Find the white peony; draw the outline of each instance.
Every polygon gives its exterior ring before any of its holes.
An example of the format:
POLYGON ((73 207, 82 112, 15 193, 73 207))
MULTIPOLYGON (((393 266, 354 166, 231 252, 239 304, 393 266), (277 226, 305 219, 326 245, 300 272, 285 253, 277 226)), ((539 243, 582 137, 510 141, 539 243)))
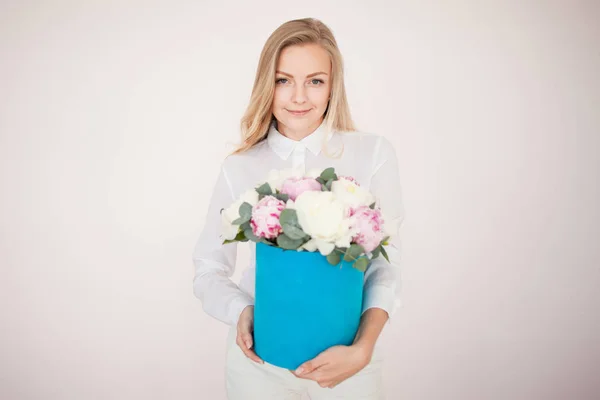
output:
POLYGON ((277 190, 281 190, 282 185, 285 180, 292 177, 300 178, 304 176, 304 169, 301 165, 297 167, 289 168, 279 170, 273 169, 269 172, 267 180, 274 194, 277 190))
POLYGON ((257 204, 259 200, 258 197, 259 196, 255 189, 249 189, 240 196, 240 198, 227 208, 224 209, 221 213, 221 230, 222 228, 221 238, 225 240, 233 240, 236 236, 239 229, 239 225, 234 225, 233 222, 240 217, 239 210, 240 206, 245 202, 246 202, 253 206, 257 204))
POLYGON ((351 229, 351 220, 345 217, 345 209, 344 204, 337 200, 334 194, 330 192, 306 191, 297 197, 293 205, 296 210, 298 218, 298 222, 306 234, 310 235, 311 239, 301 247, 309 251, 315 251, 318 249, 321 254, 325 256, 331 253, 336 246, 341 247, 349 247, 352 237, 354 233, 351 229))
POLYGON ((370 192, 364 188, 349 180, 343 179, 332 182, 331 191, 339 201, 341 201, 346 207, 356 208, 362 206, 370 206, 375 201, 375 197, 370 192))

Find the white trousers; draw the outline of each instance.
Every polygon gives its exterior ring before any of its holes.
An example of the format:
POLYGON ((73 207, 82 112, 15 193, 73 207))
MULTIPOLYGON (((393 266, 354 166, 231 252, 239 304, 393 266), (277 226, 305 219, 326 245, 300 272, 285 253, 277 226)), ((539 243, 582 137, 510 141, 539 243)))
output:
POLYGON ((236 337, 236 327, 231 327, 227 338, 226 379, 227 399, 232 400, 298 400, 308 398, 312 400, 344 399, 351 400, 381 400, 385 399, 383 392, 382 372, 383 356, 380 348, 376 345, 371 362, 359 372, 342 382, 332 389, 320 387, 316 381, 297 377, 287 369, 278 367, 268 363, 259 364, 246 357, 235 341, 236 337))

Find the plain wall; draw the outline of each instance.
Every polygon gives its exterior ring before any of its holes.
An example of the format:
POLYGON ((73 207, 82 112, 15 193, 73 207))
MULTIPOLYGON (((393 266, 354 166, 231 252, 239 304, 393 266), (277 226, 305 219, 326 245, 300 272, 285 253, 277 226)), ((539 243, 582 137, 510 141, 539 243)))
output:
MULTIPOLYGON (((98 1, 1 1, 0 6, 0 315, 0 398, 9 400, 34 399, 224 399, 225 325, 206 315, 192 292, 192 249, 204 221, 210 193, 221 161, 239 137, 239 121, 249 99, 259 54, 270 33, 287 20, 311 16, 323 20, 334 32, 345 59, 348 97, 359 129, 389 137, 398 153, 407 216, 403 228, 402 307, 381 339, 386 347, 385 384, 389 400, 600 399, 600 294, 599 206, 600 158, 600 7, 599 1, 388 1, 304 2, 98 1)), ((245 265, 247 249, 241 249, 236 279, 245 265)))

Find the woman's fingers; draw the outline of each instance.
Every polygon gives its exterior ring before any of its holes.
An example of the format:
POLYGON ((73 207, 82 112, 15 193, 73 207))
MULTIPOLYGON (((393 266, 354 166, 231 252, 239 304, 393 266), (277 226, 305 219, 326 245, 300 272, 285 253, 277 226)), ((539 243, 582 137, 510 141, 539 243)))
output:
POLYGON ((256 353, 252 349, 252 342, 251 335, 238 334, 236 341, 237 345, 241 348, 242 352, 249 358, 257 363, 264 364, 264 361, 258 357, 256 353))

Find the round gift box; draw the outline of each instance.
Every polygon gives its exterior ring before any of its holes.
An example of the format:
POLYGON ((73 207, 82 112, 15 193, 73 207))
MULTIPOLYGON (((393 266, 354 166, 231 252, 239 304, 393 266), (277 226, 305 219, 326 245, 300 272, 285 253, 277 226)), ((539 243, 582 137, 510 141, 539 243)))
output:
POLYGON ((325 256, 317 252, 286 250, 258 242, 256 246, 256 264, 254 330, 255 351, 264 361, 276 366, 289 369, 295 369, 331 346, 352 344, 359 325, 362 308, 364 273, 352 267, 352 262, 341 261, 337 266, 330 265, 325 256))

